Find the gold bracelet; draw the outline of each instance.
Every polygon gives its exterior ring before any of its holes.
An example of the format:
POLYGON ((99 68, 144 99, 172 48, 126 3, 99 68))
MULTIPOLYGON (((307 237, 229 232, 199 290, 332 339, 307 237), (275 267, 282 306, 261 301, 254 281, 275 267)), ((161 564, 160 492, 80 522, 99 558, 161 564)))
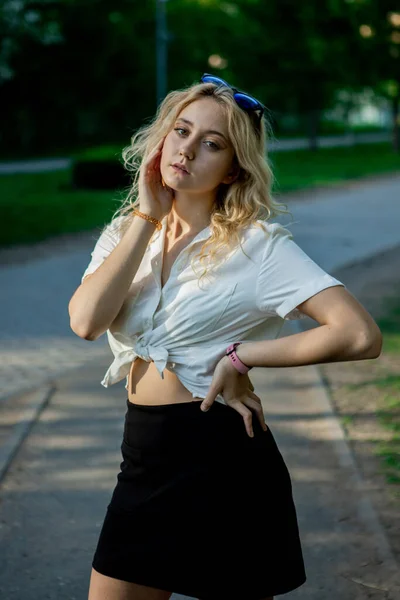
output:
POLYGON ((162 230, 162 222, 157 219, 139 211, 140 210, 134 209, 133 214, 143 218, 149 221, 155 225, 158 230, 162 230))

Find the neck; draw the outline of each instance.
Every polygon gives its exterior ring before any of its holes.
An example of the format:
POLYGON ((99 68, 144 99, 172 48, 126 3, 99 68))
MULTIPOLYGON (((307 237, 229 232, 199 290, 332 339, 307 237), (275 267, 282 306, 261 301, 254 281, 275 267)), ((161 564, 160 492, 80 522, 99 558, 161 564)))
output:
POLYGON ((187 236, 196 235, 210 224, 210 212, 198 211, 192 209, 186 213, 183 211, 178 211, 174 205, 167 218, 167 235, 173 240, 187 236))

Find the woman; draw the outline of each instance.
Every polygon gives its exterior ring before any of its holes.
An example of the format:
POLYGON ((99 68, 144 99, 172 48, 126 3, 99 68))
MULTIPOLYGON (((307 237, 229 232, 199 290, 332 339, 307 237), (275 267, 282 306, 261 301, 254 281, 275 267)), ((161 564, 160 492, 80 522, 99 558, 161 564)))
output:
POLYGON ((80 337, 93 341, 106 331, 115 359, 100 383, 107 387, 127 377, 127 409, 121 450, 123 459, 93 560, 88 600, 164 600, 177 593, 205 600, 268 600, 302 586, 306 578, 290 476, 272 433, 265 422, 260 399, 255 393, 247 372, 254 367, 280 367, 374 358, 381 353, 381 332, 372 318, 341 282, 327 274, 296 245, 289 230, 269 220, 281 210, 271 197, 272 174, 265 156, 267 124, 263 105, 224 81, 206 74, 198 84, 167 94, 152 123, 138 131, 123 154, 126 166, 136 174, 126 201, 99 237, 80 285, 69 303, 72 330, 80 337), (277 339, 285 319, 313 317, 321 326, 293 336, 277 339))

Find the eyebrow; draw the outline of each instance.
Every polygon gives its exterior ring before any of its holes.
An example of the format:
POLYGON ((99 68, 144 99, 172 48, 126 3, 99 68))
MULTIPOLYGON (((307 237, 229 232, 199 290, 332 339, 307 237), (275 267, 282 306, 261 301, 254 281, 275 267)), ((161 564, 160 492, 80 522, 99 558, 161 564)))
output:
MULTIPOLYGON (((204 133, 208 133, 215 134, 221 137, 228 143, 228 141, 224 135, 220 132, 215 130, 209 130, 204 133)), ((175 120, 180 121, 182 121, 188 124, 189 125, 193 126, 193 123, 190 121, 181 117, 179 117, 175 120)))

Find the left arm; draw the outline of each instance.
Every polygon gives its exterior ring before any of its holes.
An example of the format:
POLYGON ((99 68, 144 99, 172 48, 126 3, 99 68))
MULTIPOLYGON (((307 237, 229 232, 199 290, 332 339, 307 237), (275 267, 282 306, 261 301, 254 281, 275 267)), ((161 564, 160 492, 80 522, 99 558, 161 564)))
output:
POLYGON ((333 362, 362 360, 376 358, 380 355, 382 348, 382 334, 377 324, 368 312, 348 290, 342 286, 335 286, 326 289, 313 296, 301 304, 297 308, 319 323, 321 327, 273 340, 267 340, 259 342, 243 343, 237 348, 237 354, 241 361, 248 366, 261 367, 282 367, 299 366, 333 362))
MULTIPOLYGON (((321 325, 314 329, 278 339, 239 344, 236 352, 241 361, 247 366, 264 367, 281 367, 300 366, 330 362, 351 361, 378 358, 382 349, 382 333, 372 317, 357 300, 344 286, 332 286, 321 291, 296 307, 321 325)), ((232 364, 228 356, 223 356, 217 364, 209 391, 201 404, 201 409, 207 411, 213 403, 218 393, 223 393, 224 402, 242 414, 248 435, 253 437, 252 412, 254 410, 261 424, 265 429, 265 423, 261 400, 253 391, 248 391, 254 389, 248 376, 240 374, 232 364)))

